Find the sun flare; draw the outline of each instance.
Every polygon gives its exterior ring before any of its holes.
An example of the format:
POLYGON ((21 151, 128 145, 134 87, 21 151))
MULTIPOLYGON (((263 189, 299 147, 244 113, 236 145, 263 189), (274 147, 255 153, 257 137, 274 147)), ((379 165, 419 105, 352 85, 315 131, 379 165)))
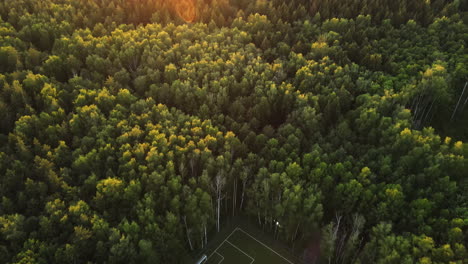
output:
POLYGON ((174 6, 176 11, 180 18, 189 23, 194 22, 196 18, 196 6, 194 0, 173 0, 174 6))

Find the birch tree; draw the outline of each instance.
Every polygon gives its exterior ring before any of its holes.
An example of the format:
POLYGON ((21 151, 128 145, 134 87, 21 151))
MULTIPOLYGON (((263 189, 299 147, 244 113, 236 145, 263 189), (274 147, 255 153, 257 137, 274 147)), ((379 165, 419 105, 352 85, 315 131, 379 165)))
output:
POLYGON ((220 229, 221 206, 221 202, 224 197, 223 194, 224 187, 226 183, 225 172, 221 170, 217 172, 217 173, 214 180, 213 187, 215 193, 216 205, 216 228, 218 233, 220 229))

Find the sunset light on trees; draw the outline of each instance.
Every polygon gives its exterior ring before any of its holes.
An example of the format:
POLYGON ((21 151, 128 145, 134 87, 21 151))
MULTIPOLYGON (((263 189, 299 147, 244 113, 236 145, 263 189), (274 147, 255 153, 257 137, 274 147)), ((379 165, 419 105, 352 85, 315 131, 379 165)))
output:
POLYGON ((0 4, 0 264, 414 264, 467 264, 468 256, 468 0, 2 0, 0 4))

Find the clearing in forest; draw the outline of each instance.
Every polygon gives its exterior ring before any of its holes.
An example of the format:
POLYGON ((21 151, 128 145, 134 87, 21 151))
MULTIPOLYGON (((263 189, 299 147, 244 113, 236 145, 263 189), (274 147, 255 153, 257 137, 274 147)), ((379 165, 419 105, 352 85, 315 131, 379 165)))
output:
POLYGON ((221 242, 215 250, 209 253, 207 261, 203 263, 210 264, 284 264, 294 264, 294 262, 288 259, 270 247, 239 227, 237 227, 221 242))

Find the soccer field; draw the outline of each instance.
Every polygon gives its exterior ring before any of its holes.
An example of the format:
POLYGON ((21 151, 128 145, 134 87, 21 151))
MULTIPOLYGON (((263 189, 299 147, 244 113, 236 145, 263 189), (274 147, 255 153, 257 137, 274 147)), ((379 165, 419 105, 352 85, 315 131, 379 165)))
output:
POLYGON ((277 252, 248 233, 239 227, 234 229, 228 237, 223 241, 219 245, 208 257, 206 264, 261 264, 294 264, 294 263, 277 252))

